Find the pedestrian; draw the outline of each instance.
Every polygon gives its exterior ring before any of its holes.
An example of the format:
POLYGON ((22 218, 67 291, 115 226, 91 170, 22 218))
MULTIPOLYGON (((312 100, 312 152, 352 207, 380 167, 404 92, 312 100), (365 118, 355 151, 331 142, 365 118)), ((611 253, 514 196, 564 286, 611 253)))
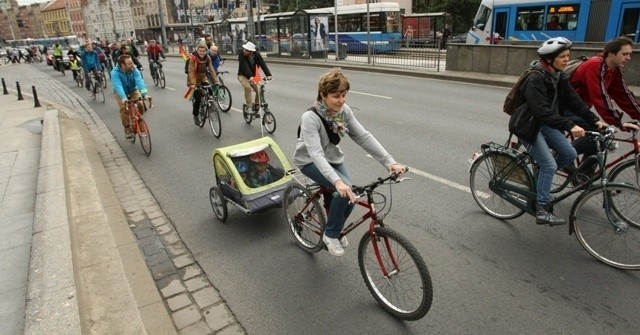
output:
POLYGON ((440 49, 446 49, 446 47, 448 40, 451 34, 451 31, 448 24, 445 24, 445 27, 442 33, 441 45, 440 49))
POLYGON ((509 124, 509 130, 517 136, 519 140, 534 159, 539 167, 536 188, 536 224, 559 225, 566 223, 564 219, 554 215, 551 203, 551 190, 553 177, 557 170, 571 164, 577 158, 577 152, 564 135, 564 131, 570 132, 576 139, 585 135, 585 130, 568 117, 565 108, 570 110, 595 128, 602 128, 606 126, 589 108, 579 97, 562 72, 568 64, 572 44, 567 38, 559 37, 547 40, 537 49, 537 53, 540 58, 532 63, 531 67, 537 71, 532 72, 520 88, 521 94, 524 98, 524 103, 512 114, 509 124))

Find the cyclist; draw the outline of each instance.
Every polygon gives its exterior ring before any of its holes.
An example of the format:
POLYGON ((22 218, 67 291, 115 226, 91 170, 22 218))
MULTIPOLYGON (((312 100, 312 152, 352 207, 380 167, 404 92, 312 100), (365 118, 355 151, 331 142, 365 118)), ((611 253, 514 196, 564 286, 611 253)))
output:
POLYGON ((146 50, 149 62, 149 69, 154 79, 156 74, 155 75, 154 63, 158 65, 159 68, 162 68, 162 64, 158 61, 160 56, 164 59, 166 59, 161 45, 156 43, 153 39, 148 42, 148 46, 146 50))
MULTIPOLYGON (((129 116, 126 109, 126 102, 128 98, 135 99, 141 96, 150 98, 147 94, 147 89, 140 73, 139 70, 134 67, 134 63, 131 55, 125 54, 119 57, 115 66, 111 73, 111 79, 115 98, 118 104, 120 111, 120 115, 126 138, 129 139, 133 137, 129 122, 129 116)), ((143 114, 143 105, 141 101, 138 102, 138 110, 143 114)))
MULTIPOLYGON (((318 86, 317 100, 312 109, 305 112, 301 118, 300 135, 297 140, 293 163, 299 168, 302 173, 319 184, 336 192, 332 193, 330 207, 328 211, 326 229, 322 238, 330 253, 335 256, 344 256, 344 249, 348 244, 346 237, 339 238, 342 229, 353 207, 353 203, 356 199, 351 187, 350 177, 344 162, 345 156, 339 145, 341 138, 347 135, 392 173, 402 174, 405 170, 404 166, 398 163, 394 159, 374 137, 359 123, 351 109, 346 103, 346 96, 350 88, 348 80, 338 68, 331 70, 320 78, 318 86)), ((325 201, 329 195, 325 194, 325 201)))
MULTIPOLYGON (((206 72, 212 73, 211 79, 214 85, 219 85, 217 75, 213 67, 211 58, 207 54, 208 49, 205 43, 199 43, 196 48, 197 55, 191 55, 189 61, 187 84, 191 89, 195 89, 196 85, 206 84, 209 83, 209 79, 206 72)), ((194 123, 199 126, 198 114, 200 106, 201 95, 199 90, 195 90, 192 100, 192 111, 194 123)))
POLYGON ((101 70, 101 66, 99 60, 98 54, 93 48, 93 46, 90 42, 86 42, 84 50, 81 54, 81 63, 84 71, 85 77, 85 87, 89 95, 92 95, 90 84, 91 82, 91 78, 90 73, 92 73, 98 81, 98 85, 102 86, 102 81, 105 78, 101 78, 98 74, 101 70))
POLYGON ((224 62, 218 53, 218 48, 214 43, 209 49, 209 55, 212 59, 214 69, 217 74, 219 66, 223 64, 224 62))
POLYGON ((251 106, 253 112, 257 115, 259 108, 259 101, 258 88, 257 84, 252 82, 251 78, 253 78, 258 70, 257 67, 260 67, 266 76, 268 81, 272 79, 272 75, 260 53, 256 52, 256 47, 252 42, 248 42, 242 46, 243 48, 239 55, 239 60, 238 79, 240 83, 244 88, 245 106, 251 106), (252 105, 251 90, 255 92, 255 101, 252 105))
POLYGON ((613 103, 635 120, 640 120, 640 105, 634 95, 629 89, 624 78, 623 68, 631 60, 633 41, 627 37, 621 36, 605 44, 603 51, 600 55, 591 58, 576 68, 570 80, 572 85, 585 103, 590 107, 594 107, 602 119, 609 124, 615 125, 623 131, 638 130, 638 126, 631 123, 622 122, 623 113, 617 110, 613 103))
POLYGON ((69 56, 70 64, 70 69, 72 72, 74 80, 76 79, 81 68, 81 64, 80 60, 75 57, 73 56, 75 55, 71 55, 69 56))
POLYGON ((102 69, 106 68, 106 54, 104 50, 101 46, 102 45, 95 42, 93 42, 92 45, 94 50, 98 55, 98 59, 102 69))
POLYGON ((63 55, 63 51, 62 48, 59 43, 56 42, 53 46, 53 54, 54 62, 56 70, 62 71, 64 76, 65 75, 64 70, 64 68, 61 69, 59 68, 64 66, 62 62, 63 55))
POLYGON ((567 108, 591 125, 596 128, 606 127, 579 97, 562 72, 566 67, 569 60, 572 43, 568 39, 561 37, 548 39, 536 50, 540 59, 532 63, 531 67, 543 72, 532 72, 520 89, 525 103, 514 112, 509 123, 509 130, 516 135, 539 166, 536 189, 537 193, 536 202, 536 224, 557 225, 565 224, 565 220, 553 214, 553 210, 549 205, 551 198, 550 192, 554 175, 557 170, 570 164, 576 159, 577 154, 574 148, 565 137, 563 131, 569 131, 576 138, 584 136, 585 130, 574 122, 563 108, 567 108))

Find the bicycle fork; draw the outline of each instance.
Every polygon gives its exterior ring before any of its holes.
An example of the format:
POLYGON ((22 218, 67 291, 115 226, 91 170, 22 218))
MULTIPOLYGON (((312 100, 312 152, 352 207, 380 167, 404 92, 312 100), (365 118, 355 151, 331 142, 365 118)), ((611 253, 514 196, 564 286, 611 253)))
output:
POLYGON ((391 284, 390 279, 393 276, 399 273, 399 266, 397 258, 392 249, 388 238, 386 237, 380 238, 382 237, 377 236, 373 230, 376 224, 372 224, 370 229, 368 233, 372 236, 372 243, 377 260, 381 270, 383 276, 389 285, 391 284), (386 265, 382 258, 381 253, 380 246, 383 239, 384 241, 384 248, 390 259, 393 267, 391 271, 388 270, 386 265))

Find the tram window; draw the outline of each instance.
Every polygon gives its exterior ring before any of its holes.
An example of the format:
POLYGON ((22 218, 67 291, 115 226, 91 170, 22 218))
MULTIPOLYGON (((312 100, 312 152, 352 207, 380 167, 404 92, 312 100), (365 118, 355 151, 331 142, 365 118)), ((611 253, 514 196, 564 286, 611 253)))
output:
POLYGON ((572 30, 576 28, 577 22, 577 17, 578 13, 579 5, 565 5, 549 6, 547 13, 547 21, 545 26, 546 30, 572 30))
POLYGON ((488 19, 491 14, 491 9, 483 5, 481 5, 474 20, 474 26, 478 28, 479 29, 484 29, 485 26, 488 21, 488 19))
POLYGON ((542 30, 542 26, 544 13, 544 7, 523 7, 517 9, 516 30, 522 31, 523 30, 542 30))

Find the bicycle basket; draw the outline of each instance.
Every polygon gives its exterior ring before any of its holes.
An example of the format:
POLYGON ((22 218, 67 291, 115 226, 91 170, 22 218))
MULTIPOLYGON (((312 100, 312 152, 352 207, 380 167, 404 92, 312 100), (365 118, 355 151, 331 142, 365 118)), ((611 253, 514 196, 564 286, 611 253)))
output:
POLYGON ((495 175, 494 179, 503 180, 522 185, 527 187, 531 187, 530 180, 526 174, 526 168, 517 168, 524 164, 525 160, 521 159, 521 155, 528 155, 524 152, 521 152, 515 149, 506 147, 502 145, 491 142, 482 146, 483 154, 489 154, 492 152, 500 153, 502 154, 491 155, 491 161, 495 175))

